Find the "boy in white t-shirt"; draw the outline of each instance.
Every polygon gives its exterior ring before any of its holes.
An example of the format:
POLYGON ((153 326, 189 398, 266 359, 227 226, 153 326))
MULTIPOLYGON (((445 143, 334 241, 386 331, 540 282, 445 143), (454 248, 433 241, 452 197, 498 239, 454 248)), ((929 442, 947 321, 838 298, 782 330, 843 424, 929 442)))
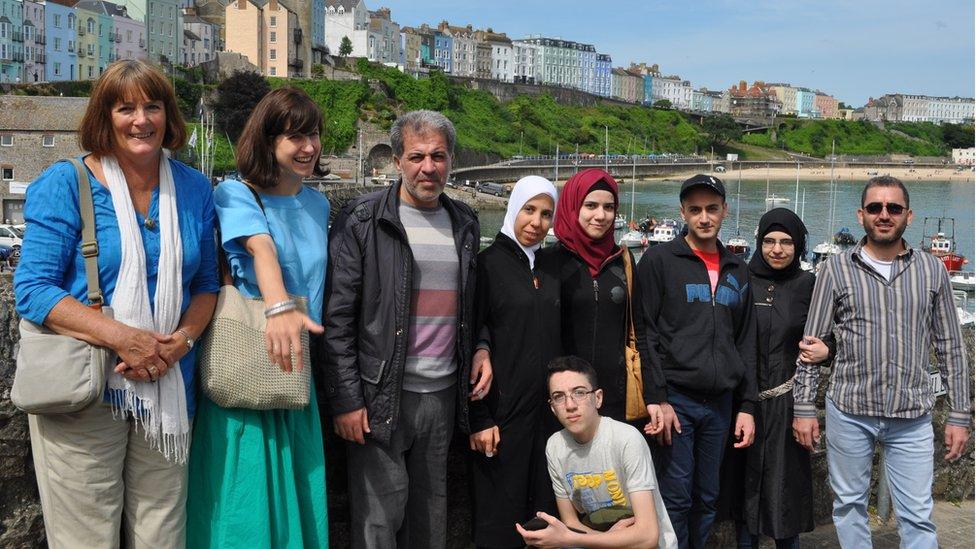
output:
POLYGON ((677 541, 658 490, 651 454, 642 434, 635 427, 598 415, 604 394, 596 387, 597 374, 586 361, 576 357, 561 357, 550 362, 548 384, 551 409, 564 428, 550 437, 546 449, 547 461, 561 520, 540 511, 536 524, 516 525, 526 544, 538 547, 633 548, 642 547, 677 547, 677 541))

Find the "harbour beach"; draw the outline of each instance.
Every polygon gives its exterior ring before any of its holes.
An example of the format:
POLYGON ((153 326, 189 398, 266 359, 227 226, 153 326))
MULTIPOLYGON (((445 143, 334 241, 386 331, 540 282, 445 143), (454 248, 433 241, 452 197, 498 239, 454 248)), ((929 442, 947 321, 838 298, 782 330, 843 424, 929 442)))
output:
MULTIPOLYGON (((953 166, 939 167, 919 167, 909 166, 893 168, 887 166, 877 167, 834 167, 834 181, 868 181, 872 176, 889 175, 900 179, 905 182, 946 181, 956 182, 974 181, 974 172, 969 168, 958 172, 953 166)), ((750 181, 767 180, 788 180, 797 178, 797 168, 772 167, 741 169, 741 179, 750 181)), ((801 181, 822 181, 829 182, 831 178, 831 170, 829 164, 815 167, 799 167, 799 177, 801 181)), ((740 171, 734 168, 734 163, 726 163, 726 172, 707 172, 704 165, 700 171, 690 170, 684 175, 686 177, 698 173, 710 173, 726 181, 735 181, 740 175, 740 171)), ((681 175, 672 174, 665 177, 649 178, 653 180, 667 180, 684 179, 681 175)))

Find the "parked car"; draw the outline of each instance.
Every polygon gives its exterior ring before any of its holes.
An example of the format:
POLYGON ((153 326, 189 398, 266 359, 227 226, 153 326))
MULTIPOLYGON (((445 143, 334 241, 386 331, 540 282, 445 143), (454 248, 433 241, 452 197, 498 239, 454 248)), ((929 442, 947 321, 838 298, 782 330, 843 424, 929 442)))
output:
POLYGON ((19 250, 21 246, 23 233, 18 229, 11 225, 0 225, 0 244, 9 246, 11 248, 19 250))
POLYGON ((726 169, 723 165, 718 165, 714 167, 714 171, 718 173, 723 173, 727 170, 726 169))
POLYGON ((497 183, 491 182, 480 182, 476 187, 477 191, 493 195, 497 197, 505 196, 507 193, 507 189, 502 185, 497 183))

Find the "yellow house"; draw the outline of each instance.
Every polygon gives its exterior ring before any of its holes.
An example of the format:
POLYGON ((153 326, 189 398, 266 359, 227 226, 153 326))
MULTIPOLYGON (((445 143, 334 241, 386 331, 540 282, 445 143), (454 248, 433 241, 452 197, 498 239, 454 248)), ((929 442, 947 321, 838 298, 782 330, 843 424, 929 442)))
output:
POLYGON ((297 14, 275 0, 235 0, 225 7, 225 50, 240 53, 257 66, 265 76, 291 77, 307 77, 310 67, 306 59, 302 58, 302 50, 299 46, 302 39, 302 32, 299 28, 297 14))

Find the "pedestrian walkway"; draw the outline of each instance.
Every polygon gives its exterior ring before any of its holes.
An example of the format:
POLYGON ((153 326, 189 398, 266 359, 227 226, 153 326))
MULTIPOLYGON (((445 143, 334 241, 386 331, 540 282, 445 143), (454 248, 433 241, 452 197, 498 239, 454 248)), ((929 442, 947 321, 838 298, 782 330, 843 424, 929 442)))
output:
MULTIPOLYGON (((941 501, 936 502, 933 517, 937 530, 939 545, 941 549, 972 549, 974 545, 974 528, 976 528, 976 508, 972 499, 958 504, 941 501)), ((874 549, 899 549, 899 537, 894 517, 891 517, 885 525, 872 517, 871 524, 874 549)), ((819 527, 807 534, 802 534, 800 538, 801 548, 840 548, 833 523, 819 527)), ((774 547, 770 539, 763 542, 762 547, 774 547)))

